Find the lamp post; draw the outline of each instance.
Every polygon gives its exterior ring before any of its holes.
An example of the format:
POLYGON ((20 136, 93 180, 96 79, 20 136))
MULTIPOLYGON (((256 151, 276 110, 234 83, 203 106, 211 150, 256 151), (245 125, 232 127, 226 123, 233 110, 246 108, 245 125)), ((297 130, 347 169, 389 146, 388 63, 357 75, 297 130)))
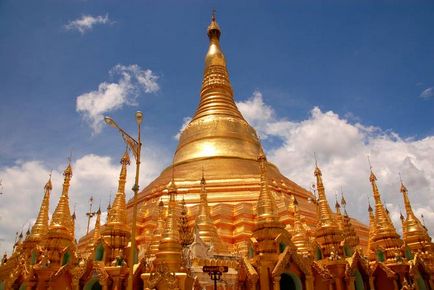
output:
POLYGON ((137 209, 137 197, 139 189, 140 158, 141 148, 141 125, 143 118, 143 112, 137 111, 135 115, 138 128, 138 134, 137 141, 133 138, 121 128, 118 125, 113 119, 107 116, 104 117, 104 121, 110 126, 118 130, 120 133, 124 141, 130 149, 135 157, 136 163, 136 168, 135 181, 134 185, 132 189, 134 193, 133 202, 133 214, 131 230, 131 246, 129 260, 129 264, 128 290, 133 290, 134 257, 134 253, 136 250, 136 231, 137 209))

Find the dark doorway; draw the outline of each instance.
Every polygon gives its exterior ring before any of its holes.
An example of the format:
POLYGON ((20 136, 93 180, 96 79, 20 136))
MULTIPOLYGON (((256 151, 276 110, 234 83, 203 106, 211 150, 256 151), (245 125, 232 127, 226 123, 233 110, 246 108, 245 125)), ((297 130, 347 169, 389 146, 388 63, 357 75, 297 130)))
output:
POLYGON ((284 273, 281 275, 280 284, 280 289, 283 290, 302 290, 301 283, 300 279, 294 274, 292 273, 290 274, 284 273))

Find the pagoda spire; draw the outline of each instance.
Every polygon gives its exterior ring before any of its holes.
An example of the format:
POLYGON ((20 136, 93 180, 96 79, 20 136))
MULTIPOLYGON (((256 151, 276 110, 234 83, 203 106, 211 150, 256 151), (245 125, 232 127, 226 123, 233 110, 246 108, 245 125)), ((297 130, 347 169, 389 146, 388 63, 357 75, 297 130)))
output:
POLYGON ((72 176, 72 169, 70 161, 63 174, 64 176, 64 180, 62 193, 59 200, 58 204, 52 216, 50 227, 51 228, 63 227, 67 229, 69 233, 73 238, 74 235, 74 222, 72 216, 70 212, 69 203, 69 199, 68 195, 69 191, 70 183, 72 176))
POLYGON ((127 167, 130 163, 129 155, 127 150, 126 150, 120 161, 121 165, 121 169, 119 177, 118 188, 116 195, 110 210, 108 214, 108 224, 119 224, 127 226, 126 203, 125 191, 125 187, 127 176, 127 167))
POLYGON ((340 230, 343 230, 344 226, 343 216, 341 212, 341 206, 338 201, 336 196, 335 208, 336 210, 336 219, 340 230))
POLYGON ((373 194, 375 205, 375 221, 377 229, 378 230, 387 231, 397 236, 396 230, 394 226, 390 221, 390 219, 382 202, 380 193, 378 189, 378 187, 376 183, 377 179, 371 168, 370 176, 369 180, 370 180, 372 187, 373 194))
POLYGON ((367 253, 369 261, 374 261, 375 259, 374 247, 373 242, 373 238, 376 231, 376 226, 374 213, 370 203, 369 203, 368 207, 369 221, 369 225, 368 244, 367 253))
MULTIPOLYGON (((413 252, 426 252, 426 246, 431 244, 431 239, 426 229, 415 215, 412 208, 410 201, 408 197, 408 191, 401 179, 401 185, 400 190, 403 195, 403 197, 406 213, 406 218, 402 217, 401 219, 403 228, 403 238, 404 242, 408 245, 413 252)), ((433 263, 431 258, 431 263, 433 263)))
POLYGON ((196 224, 198 228, 200 237, 208 246, 212 247, 215 252, 219 253, 223 253, 227 252, 224 245, 219 236, 216 227, 212 221, 208 204, 206 186, 206 181, 203 168, 202 171, 202 177, 200 183, 201 187, 200 198, 199 210, 199 214, 196 219, 196 224))
POLYGON ((220 41, 221 30, 216 20, 215 13, 213 13, 210 25, 208 27, 209 47, 205 59, 204 75, 202 84, 200 104, 193 119, 211 115, 224 115, 243 119, 235 104, 233 97, 233 90, 230 82, 229 75, 227 70, 225 58, 220 46, 220 41))
POLYGON ((377 249, 381 249, 382 255, 378 255, 385 258, 381 257, 380 262, 382 259, 386 263, 395 263, 397 255, 403 256, 401 247, 403 243, 400 237, 397 233, 395 228, 389 217, 381 200, 381 196, 376 183, 377 178, 376 177, 372 170, 372 166, 370 165, 370 180, 372 187, 375 205, 375 230, 372 237, 369 238, 372 239, 372 245, 371 250, 377 252, 377 249))
POLYGON ((49 179, 44 187, 44 195, 39 211, 37 218, 31 230, 29 238, 32 239, 39 240, 44 238, 48 232, 49 218, 49 207, 50 193, 52 189, 51 173, 49 179))
POLYGON ((174 164, 176 165, 196 160, 201 160, 212 157, 223 157, 247 159, 252 161, 256 161, 260 148, 260 144, 256 132, 246 121, 238 109, 235 102, 233 89, 231 84, 224 54, 220 46, 220 37, 222 32, 216 19, 215 14, 213 14, 207 32, 209 40, 209 46, 205 58, 202 84, 200 94, 200 100, 197 108, 192 120, 188 123, 180 134, 179 141, 174 158, 174 164))
POLYGON ((319 220, 316 228, 315 235, 316 240, 321 247, 324 258, 327 258, 333 255, 338 256, 342 256, 342 248, 340 244, 343 239, 342 231, 339 227, 334 218, 328 202, 326 197, 325 188, 322 179, 322 173, 317 164, 317 162, 315 159, 315 169, 314 174, 316 178, 317 187, 318 195, 318 206, 319 220))
POLYGON ((101 214, 101 210, 99 207, 96 213, 97 214, 96 218, 94 231, 93 236, 93 241, 94 247, 96 243, 101 237, 101 228, 100 230, 101 224, 100 220, 101 214))
POLYGON ((274 198, 271 193, 268 185, 266 157, 261 147, 261 149, 258 158, 260 169, 260 191, 257 206, 257 227, 260 228, 270 226, 274 226, 283 227, 283 224, 279 222, 279 219, 276 213, 277 209, 274 198))
POLYGON ((294 224, 292 232, 292 236, 291 241, 293 242, 297 249, 297 253, 298 253, 304 256, 310 256, 312 255, 312 251, 311 244, 308 234, 304 227, 302 222, 300 213, 297 198, 296 200, 294 196, 294 224))
POLYGON ((118 192, 125 194, 125 187, 127 175, 127 167, 130 163, 130 158, 128 152, 128 148, 127 148, 124 153, 121 159, 120 164, 122 165, 119 177, 118 186, 118 192))
POLYGON ((178 227, 178 221, 176 211, 176 202, 175 197, 177 193, 177 188, 172 174, 172 179, 168 185, 167 188, 169 196, 169 201, 167 217, 166 221, 166 225, 162 233, 158 253, 156 253, 156 263, 163 263, 167 264, 169 272, 180 272, 181 262, 182 248, 181 246, 178 227))
MULTIPOLYGON (((359 244, 360 240, 353 225, 349 216, 346 209, 346 201, 343 193, 341 188, 341 204, 344 210, 344 214, 342 217, 342 229, 345 242, 346 245, 350 247, 352 253, 353 252, 359 244)), ((351 254, 349 253, 347 252, 347 254, 351 254)))
POLYGON ((335 224, 329 204, 326 197, 325 188, 323 184, 322 177, 322 173, 318 166, 316 161, 314 174, 316 178, 317 187, 318 195, 319 219, 319 223, 323 226, 329 226, 335 224))
POLYGON ((193 231, 190 229, 188 221, 188 211, 184 197, 183 198, 181 202, 181 211, 179 225, 180 238, 182 246, 185 247, 189 245, 193 242, 193 231))
POLYGON ((99 207, 98 210, 95 212, 96 216, 95 225, 92 237, 88 245, 88 252, 91 256, 95 249, 97 241, 101 238, 101 223, 100 219, 101 215, 101 210, 99 207))
POLYGON ((164 203, 161 199, 158 204, 158 213, 157 224, 155 228, 152 233, 152 240, 149 245, 147 254, 154 257, 159 250, 159 246, 161 238, 162 233, 164 229, 165 220, 166 216, 164 207, 164 203))
POLYGON ((400 191, 403 195, 404 204, 405 208, 407 217, 407 219, 417 219, 415 215, 414 214, 410 201, 408 197, 408 191, 402 180, 401 181, 400 191))

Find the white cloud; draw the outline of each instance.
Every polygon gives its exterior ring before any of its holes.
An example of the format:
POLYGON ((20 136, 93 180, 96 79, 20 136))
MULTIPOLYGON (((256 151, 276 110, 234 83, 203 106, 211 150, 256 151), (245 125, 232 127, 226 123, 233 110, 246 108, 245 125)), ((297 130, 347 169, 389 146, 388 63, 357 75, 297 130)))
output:
POLYGON ((399 190, 399 171, 409 190, 409 194, 415 211, 418 215, 423 214, 431 234, 434 234, 434 201, 432 197, 434 192, 434 135, 420 140, 404 139, 395 133, 357 123, 352 123, 332 111, 324 112, 317 107, 313 108, 308 119, 297 122, 277 117, 273 109, 264 103, 260 92, 254 92, 250 98, 237 104, 243 115, 257 130, 261 138, 275 138, 281 143, 268 151, 269 159, 279 167, 283 174, 308 189, 314 180, 313 172, 314 162, 313 153, 316 152, 320 166, 322 170, 329 201, 334 202, 335 195, 342 187, 347 199, 348 212, 366 223, 368 219, 367 211, 368 195, 372 203, 367 156, 369 155, 373 164, 375 172, 378 178, 378 184, 383 198, 389 205, 389 209, 396 226, 400 231, 399 209, 403 209, 402 196, 399 190))
POLYGON ((74 30, 78 31, 82 34, 86 33, 88 31, 92 30, 92 29, 95 25, 102 24, 109 24, 113 23, 113 22, 109 20, 108 14, 107 14, 103 16, 99 15, 100 16, 83 15, 79 18, 71 21, 69 23, 65 25, 65 29, 70 30, 74 30))
POLYGON ((174 137, 176 140, 179 140, 181 134, 185 129, 190 122, 191 122, 192 118, 190 117, 184 117, 183 120, 183 124, 178 132, 174 137))
POLYGON ((99 85, 97 90, 82 94, 76 98, 76 111, 82 114, 83 118, 88 122, 92 129, 94 134, 100 133, 102 127, 104 114, 121 108, 125 105, 137 105, 137 99, 141 92, 148 93, 154 93, 159 90, 159 86, 157 82, 158 76, 148 69, 143 69, 139 66, 135 64, 129 66, 117 65, 110 70, 110 75, 119 79, 115 82, 104 82, 99 85))
POLYGON ((434 97, 434 87, 431 87, 427 88, 421 92, 420 97, 424 99, 430 99, 434 97))
MULTIPOLYGON (((29 225, 32 225, 37 215, 43 196, 43 188, 48 179, 50 170, 42 161, 18 161, 13 166, 0 168, 0 175, 2 179, 4 193, 1 197, 0 218, 0 253, 11 251, 15 236, 15 232, 26 232, 29 225)), ((94 211, 100 205, 104 214, 111 194, 112 202, 117 188, 120 167, 119 160, 114 160, 110 157, 90 154, 81 157, 72 163, 73 173, 69 195, 71 214, 75 208, 77 216, 76 225, 76 239, 84 235, 87 225, 87 219, 85 214, 89 209, 89 199, 92 195, 94 199, 94 211)), ((168 162, 157 148, 150 148, 144 147, 141 166, 140 185, 147 184, 160 173, 163 164, 168 162)), ((62 189, 63 179, 62 173, 67 164, 60 164, 52 173, 52 180, 53 188, 50 199, 50 214, 55 210, 62 189)), ((126 187, 127 198, 132 198, 132 188, 134 181, 135 165, 133 155, 131 164, 128 168, 128 177, 126 187)), ((90 228, 94 227, 94 219, 92 219, 90 228)), ((102 215, 102 221, 105 221, 105 215, 102 215)))
POLYGON ((254 91, 251 97, 243 102, 238 102, 237 105, 239 109, 243 114, 243 115, 258 132, 262 139, 266 139, 270 134, 268 126, 268 120, 274 120, 274 112, 271 107, 267 105, 263 102, 262 95, 259 91, 254 91))

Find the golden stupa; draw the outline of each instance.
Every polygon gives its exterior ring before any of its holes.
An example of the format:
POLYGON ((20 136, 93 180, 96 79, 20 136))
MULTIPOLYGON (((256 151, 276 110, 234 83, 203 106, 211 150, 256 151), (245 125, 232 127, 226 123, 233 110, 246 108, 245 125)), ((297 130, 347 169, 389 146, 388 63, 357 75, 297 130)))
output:
MULTIPOLYGON (((261 143, 255 131, 242 116, 234 101, 234 92, 230 82, 226 61, 220 45, 221 30, 214 17, 208 27, 209 47, 205 57, 205 64, 199 104, 192 119, 180 135, 178 146, 173 159, 173 164, 166 168, 158 177, 142 190, 138 197, 139 216, 138 221, 139 231, 138 244, 147 243, 146 237, 152 234, 158 214, 157 205, 161 197, 167 199, 167 186, 171 179, 173 169, 178 192, 183 196, 194 217, 198 211, 200 200, 202 169, 205 173, 207 182, 207 196, 211 214, 221 239, 226 243, 245 250, 243 243, 251 235, 255 222, 255 208, 260 190, 260 174, 256 159, 262 150, 261 143)), ((309 201, 316 200, 312 193, 283 175, 274 164, 267 162, 268 181, 274 193, 280 220, 286 225, 293 224, 293 199, 297 199, 300 214, 304 216, 308 225, 314 226, 317 218, 316 205, 309 201)), ((361 240, 361 246, 366 248, 368 231, 366 226, 354 220, 355 228, 361 240)), ((132 214, 132 201, 127 204, 130 218, 132 214)))
POLYGON ((199 106, 192 120, 182 133, 172 165, 139 194, 137 250, 133 247, 132 202, 126 203, 125 186, 130 159, 127 151, 122 157, 117 192, 112 206, 108 208, 106 223, 101 223, 101 210, 98 210, 94 229, 75 242, 75 213, 71 215, 69 204, 69 188, 72 175, 71 163, 65 169, 62 194, 50 221, 48 208, 51 188, 51 177, 44 189, 44 195, 35 224, 25 237, 20 233, 9 257, 5 254, 0 262, 0 290, 12 289, 43 290, 47 289, 106 290, 201 290, 205 289, 232 290, 244 289, 279 290, 384 290, 434 289, 434 246, 427 230, 413 212, 406 187, 400 182, 407 217, 402 216, 403 238, 399 236, 382 202, 375 176, 371 169, 370 181, 375 202, 375 211, 369 206, 369 233, 366 226, 350 218, 346 211, 346 201, 342 196, 341 205, 336 201, 336 212, 332 211, 326 195, 326 182, 319 167, 315 163, 316 195, 304 189, 281 174, 276 166, 268 162, 254 129, 244 119, 235 104, 224 57, 219 45, 220 29, 213 16, 208 32, 210 43, 206 57, 204 75, 199 106))

